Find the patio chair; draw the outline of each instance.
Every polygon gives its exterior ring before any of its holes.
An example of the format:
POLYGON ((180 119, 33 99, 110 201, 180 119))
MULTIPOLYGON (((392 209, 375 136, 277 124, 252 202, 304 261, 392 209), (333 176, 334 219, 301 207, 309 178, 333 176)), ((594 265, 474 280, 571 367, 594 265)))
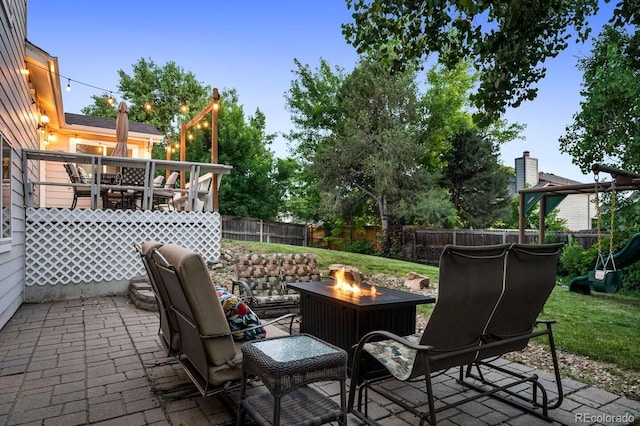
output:
MULTIPOLYGON (((552 331, 552 325, 555 321, 538 319, 548 298, 556 285, 556 275, 558 259, 563 243, 538 245, 513 244, 508 253, 505 272, 505 288, 498 304, 483 334, 484 346, 481 346, 478 356, 478 360, 474 365, 478 375, 472 374, 471 367, 467 371, 467 376, 478 380, 485 385, 490 385, 484 378, 480 368, 494 369, 506 373, 500 366, 484 361, 506 353, 524 350, 531 338, 543 336, 547 339, 555 377, 556 389, 556 396, 554 404, 548 406, 551 409, 559 407, 563 399, 563 392, 556 351, 552 331), (538 325, 543 326, 541 330, 535 330, 538 325)), ((469 387, 477 388, 472 382, 464 381, 469 387)))
MULTIPOLYGON (((204 209, 210 196, 211 188, 213 177, 213 173, 207 173, 199 176, 197 183, 197 191, 195 205, 192 211, 204 211, 204 209)), ((191 186, 191 182, 187 182, 185 185, 185 192, 179 192, 174 195, 173 202, 174 207, 183 210, 190 210, 189 201, 189 191, 191 186)))
MULTIPOLYGON (((203 396, 215 395, 228 391, 232 385, 238 385, 241 377, 242 342, 233 340, 233 334, 249 330, 231 330, 203 258, 197 253, 174 244, 167 244, 153 251, 151 257, 167 290, 170 302, 170 307, 176 315, 180 336, 180 356, 178 360, 186 373, 203 396)), ((270 325, 288 319, 290 331, 294 315, 289 314, 258 326, 267 329, 267 336, 287 335, 276 327, 270 325)))
MULTIPOLYGON (((77 168, 74 163, 64 163, 64 167, 67 173, 72 184, 82 184, 91 183, 90 179, 85 181, 81 178, 77 168)), ((77 205, 78 198, 91 198, 91 187, 79 187, 73 186, 73 190, 74 192, 72 204, 70 208, 74 209, 77 205)))
MULTIPOLYGON (((453 367, 458 367, 461 382, 465 368, 484 356, 503 354, 515 349, 510 338, 488 342, 485 336, 488 331, 501 331, 503 325, 495 312, 503 312, 505 308, 500 303, 501 299, 514 300, 506 289, 513 274, 528 274, 535 278, 541 265, 537 262, 527 263, 526 267, 514 266, 507 272, 507 268, 511 245, 501 245, 473 247, 447 246, 442 253, 440 264, 439 295, 434 309, 423 333, 402 337, 386 331, 376 331, 369 333, 362 338, 355 349, 348 408, 356 417, 368 424, 377 424, 374 420, 368 417, 368 400, 366 396, 370 390, 390 400, 419 417, 421 426, 427 421, 432 425, 437 424, 436 413, 485 396, 494 396, 499 392, 515 393, 510 390, 525 383, 531 384, 534 394, 541 393, 543 397, 547 394, 536 376, 518 377, 501 384, 482 388, 477 387, 478 392, 466 397, 455 398, 452 403, 435 406, 431 374, 453 367), (422 379, 425 383, 428 411, 421 411, 424 402, 412 405, 390 392, 381 384, 390 378, 403 382, 411 382, 422 379), (361 372, 361 359, 364 353, 374 357, 390 374, 381 378, 366 378, 366 372, 361 372), (357 406, 354 407, 356 392, 358 396, 357 406)), ((530 286, 523 290, 517 305, 524 306, 529 299, 546 300, 546 287, 530 286)), ((546 404, 541 413, 532 409, 532 413, 548 420, 546 404)), ((515 265, 520 258, 520 248, 516 246, 515 265)), ((543 279, 550 273, 545 271, 543 279)))
POLYGON ((140 187, 140 189, 129 189, 120 191, 122 204, 123 208, 135 209, 139 207, 139 203, 144 193, 144 187, 146 184, 146 171, 144 168, 126 167, 122 167, 121 174, 121 185, 128 186, 140 187))
POLYGON ((167 179, 164 186, 164 189, 158 189, 153 191, 154 205, 156 208, 170 210, 168 211, 175 210, 175 207, 173 202, 175 193, 173 190, 175 188, 177 180, 180 174, 179 172, 172 172, 167 179))
POLYGON ((161 188, 164 181, 164 176, 162 175, 157 175, 153 180, 153 187, 156 188, 161 188))
POLYGON ((159 315, 159 328, 158 333, 168 356, 175 356, 179 355, 180 349, 180 336, 178 322, 175 313, 170 307, 170 300, 163 282, 160 276, 155 263, 151 258, 152 252, 163 245, 156 241, 149 241, 140 246, 134 243, 134 248, 139 254, 146 271, 156 299, 159 315))

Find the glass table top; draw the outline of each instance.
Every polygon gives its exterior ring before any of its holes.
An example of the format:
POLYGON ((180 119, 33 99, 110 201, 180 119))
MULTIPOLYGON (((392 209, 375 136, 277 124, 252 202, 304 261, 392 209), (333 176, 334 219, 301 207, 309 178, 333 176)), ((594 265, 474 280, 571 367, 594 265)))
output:
POLYGON ((337 350, 321 341, 305 335, 299 335, 283 338, 252 342, 252 345, 277 362, 286 362, 299 360, 312 357, 336 353, 337 350))

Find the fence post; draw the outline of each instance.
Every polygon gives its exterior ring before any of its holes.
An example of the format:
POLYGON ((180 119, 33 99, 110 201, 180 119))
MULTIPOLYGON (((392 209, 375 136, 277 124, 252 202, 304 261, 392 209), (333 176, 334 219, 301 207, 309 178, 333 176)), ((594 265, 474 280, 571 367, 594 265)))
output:
POLYGON ((305 225, 303 233, 303 246, 306 247, 308 246, 308 226, 305 222, 304 226, 305 225))
POLYGON ((264 242, 263 239, 263 221, 261 218, 259 224, 260 242, 264 242))

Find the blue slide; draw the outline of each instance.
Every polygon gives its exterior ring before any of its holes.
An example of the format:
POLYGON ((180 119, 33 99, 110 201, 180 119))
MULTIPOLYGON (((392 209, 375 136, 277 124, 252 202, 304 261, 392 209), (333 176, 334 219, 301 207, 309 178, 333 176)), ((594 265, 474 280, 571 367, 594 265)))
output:
MULTIPOLYGON (((636 262, 640 261, 640 232, 631 237, 627 244, 620 250, 613 255, 613 259, 617 269, 620 269, 628 266, 636 262)), ((569 284, 569 291, 581 293, 585 294, 589 294, 593 288, 593 284, 588 275, 573 278, 569 284)), ((601 268, 602 266, 600 261, 595 269, 601 268)))

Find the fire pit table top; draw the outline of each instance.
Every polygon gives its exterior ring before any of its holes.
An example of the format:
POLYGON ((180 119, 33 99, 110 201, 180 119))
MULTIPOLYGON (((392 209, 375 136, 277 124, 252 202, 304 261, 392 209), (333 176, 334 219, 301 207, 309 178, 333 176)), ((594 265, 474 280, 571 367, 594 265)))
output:
POLYGON ((334 288, 334 282, 297 282, 287 284, 292 289, 298 291, 302 294, 310 294, 323 299, 331 300, 333 303, 344 304, 356 309, 379 308, 385 305, 389 305, 389 307, 412 306, 421 304, 434 303, 436 299, 434 297, 407 292, 384 287, 376 287, 376 294, 372 295, 371 290, 372 286, 366 283, 360 284, 363 294, 356 295, 334 288))

